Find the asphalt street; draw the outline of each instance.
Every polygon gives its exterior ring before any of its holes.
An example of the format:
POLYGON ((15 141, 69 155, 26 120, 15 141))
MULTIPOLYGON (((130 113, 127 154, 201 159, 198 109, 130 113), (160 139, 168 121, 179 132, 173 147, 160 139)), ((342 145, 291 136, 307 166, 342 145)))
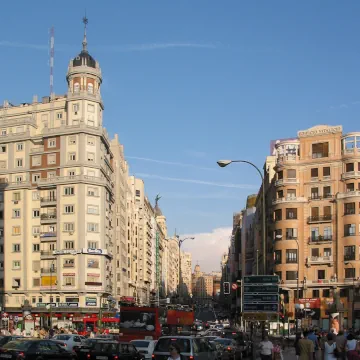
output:
POLYGON ((213 310, 206 308, 202 309, 198 309, 195 313, 195 319, 197 319, 205 322, 210 321, 214 321, 216 320, 216 316, 213 310))

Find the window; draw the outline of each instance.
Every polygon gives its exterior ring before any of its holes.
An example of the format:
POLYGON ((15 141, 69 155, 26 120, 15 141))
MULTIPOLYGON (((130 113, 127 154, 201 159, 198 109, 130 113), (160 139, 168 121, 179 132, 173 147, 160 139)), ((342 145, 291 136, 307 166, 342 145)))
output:
POLYGON ((96 205, 88 205, 87 208, 87 213, 90 214, 99 214, 99 207, 96 205))
POLYGON ((297 219, 297 209, 295 208, 286 208, 286 219, 297 219))
POLYGON ((21 176, 16 176, 15 178, 15 182, 20 183, 23 181, 23 177, 21 176))
POLYGON ((73 259, 65 259, 63 265, 64 268, 71 268, 75 267, 75 260, 73 259))
POLYGON ((47 163, 50 164, 55 164, 56 162, 56 154, 48 154, 47 159, 47 163))
POLYGON ((21 196, 20 192, 15 192, 17 193, 13 193, 13 201, 19 201, 21 200, 21 196))
POLYGON ((19 278, 13 278, 12 285, 13 288, 19 288, 21 285, 21 279, 19 278))
POLYGON ((312 144, 312 158, 319 158, 328 157, 329 155, 329 143, 327 142, 323 142, 325 143, 320 143, 312 144))
POLYGON ((64 277, 63 278, 64 281, 63 286, 75 286, 75 276, 66 276, 64 277))
POLYGON ((92 162, 96 161, 95 160, 95 154, 93 153, 89 153, 88 151, 87 156, 87 161, 92 162))
POLYGON ((320 296, 320 290, 316 289, 312 291, 312 297, 315 298, 319 298, 320 296))
POLYGON ((329 298, 330 296, 330 289, 323 289, 322 294, 323 297, 329 298))
POLYGON ((74 223, 64 223, 63 226, 63 231, 66 232, 73 232, 74 230, 74 223))
POLYGON ((32 229, 32 234, 35 235, 39 235, 40 233, 40 227, 38 226, 33 226, 32 229))
POLYGON ((297 263, 297 250, 289 249, 287 249, 286 252, 286 263, 297 263))
POLYGON ((288 189, 287 192, 287 198, 294 198, 292 199, 296 198, 296 189, 288 189))
POLYGON ((278 229, 274 230, 274 240, 281 240, 282 238, 282 229, 278 229))
POLYGON ((282 252, 281 250, 277 250, 274 252, 274 256, 275 264, 281 264, 282 262, 282 252))
POLYGON ((17 143, 16 146, 16 151, 23 151, 24 148, 23 143, 17 143))
POLYGON ((38 300, 39 303, 42 303, 42 297, 39 297, 38 300))
POLYGON ((284 197, 284 193, 283 190, 279 190, 278 192, 277 190, 277 199, 282 199, 284 197))
POLYGON ((69 214, 74 213, 74 205, 65 205, 64 208, 64 212, 65 214, 69 214))
POLYGON ((69 161, 76 161, 76 153, 69 153, 69 161))
POLYGON ((94 87, 92 83, 89 83, 87 87, 88 94, 93 94, 94 87))
POLYGON ((344 206, 344 215, 350 215, 355 214, 355 203, 353 202, 351 203, 345 203, 344 206))
POLYGON ((286 280, 297 280, 297 271, 286 271, 286 280))
POLYGON ((87 267, 90 268, 99 268, 99 259, 97 258, 93 258, 95 259, 88 259, 87 262, 87 267))
POLYGON ((23 167, 23 160, 21 157, 20 159, 16 159, 16 167, 21 168, 19 167, 23 167))
POLYGON ((12 229, 12 235, 19 235, 21 234, 21 230, 20 226, 13 226, 12 229))
POLYGON ((63 114, 60 112, 59 111, 56 115, 57 119, 62 119, 63 118, 63 114))
POLYGON ((351 278, 355 278, 355 268, 345 268, 345 278, 347 279, 351 278))
POLYGON ((48 139, 48 146, 49 148, 56 147, 56 138, 52 138, 54 139, 48 139))
POLYGON ((75 193, 74 187, 65 187, 64 190, 64 195, 68 196, 76 194, 75 193))
POLYGON ((35 183, 36 183, 40 180, 41 176, 38 172, 37 174, 32 174, 32 182, 35 183))
POLYGON ((69 171, 68 172, 68 176, 71 177, 75 176, 76 173, 75 170, 71 170, 69 171))
POLYGON ((297 228, 286 228, 286 239, 288 240, 292 240, 297 239, 297 228))
POLYGON ((354 191, 355 187, 354 188, 354 183, 347 183, 346 186, 346 190, 347 192, 354 191))
POLYGON ((33 209, 32 212, 32 217, 35 218, 39 218, 40 216, 40 210, 38 209, 33 209))
POLYGON ((70 136, 69 139, 69 145, 75 145, 76 143, 76 136, 70 136))
MULTIPOLYGON (((79 111, 79 107, 80 108, 78 103, 74 104, 73 105, 73 111, 75 114, 76 116, 79 111)), ((76 85, 77 84, 75 84, 74 89, 76 85)))
POLYGON ((32 166, 40 166, 41 164, 41 156, 32 156, 32 166))
POLYGON ((314 241, 318 241, 319 239, 319 229, 318 227, 315 227, 311 228, 311 240, 314 241))
POLYGON ((7 134, 7 129, 1 129, 1 134, 2 136, 6 136, 7 134))
POLYGON ((97 223, 87 223, 87 231, 90 232, 97 232, 99 231, 99 227, 97 223))
POLYGON ((32 250, 34 251, 32 252, 39 252, 40 250, 40 244, 33 244, 32 250))
POLYGON ((322 280, 325 279, 326 274, 325 271, 326 270, 318 270, 317 273, 318 280, 322 280))
POLYGON ((355 236, 355 224, 345 224, 344 227, 344 236, 355 236))
POLYGON ((74 249, 74 241, 66 241, 64 242, 65 248, 66 249, 74 249))
POLYGON ((324 227, 324 240, 331 240, 332 238, 332 230, 331 226, 326 226, 328 227, 324 227))
POLYGON ((139 197, 140 197, 140 190, 136 190, 136 196, 139 197))
POLYGON ((324 257, 326 258, 330 258, 332 255, 332 249, 330 248, 324 248, 324 257))
POLYGON ((88 112, 94 113, 95 111, 95 106, 91 104, 88 104, 87 108, 88 112))
POLYGON ((0 153, 6 153, 6 149, 7 151, 6 145, 0 145, 0 153))
POLYGON ((278 180, 282 180, 283 178, 283 171, 279 171, 278 174, 278 180))
POLYGON ((13 244, 12 247, 12 251, 15 252, 20 252, 21 250, 20 251, 21 247, 20 244, 13 244))
POLYGON ((323 194, 324 198, 330 198, 332 197, 331 192, 331 188, 330 186, 326 186, 324 187, 323 188, 323 194))
POLYGON ((312 168, 311 171, 311 178, 317 178, 318 176, 318 168, 312 168))
POLYGON ((32 194, 32 200, 40 200, 40 192, 38 191, 33 191, 32 194))
POLYGON ((287 178, 290 179, 296 179, 296 170, 294 169, 288 169, 287 172, 287 178))
POLYGON ((88 248, 93 249, 98 249, 98 243, 94 241, 89 241, 88 244, 88 248))
POLYGON ((16 260, 14 260, 12 264, 12 269, 15 270, 20 270, 21 266, 21 265, 20 261, 16 260))
POLYGON ((353 245, 351 246, 344 246, 344 261, 348 261, 355 260, 355 246, 353 245))
POLYGON ((311 199, 320 199, 319 190, 319 188, 315 187, 317 188, 311 188, 311 199))
POLYGON ((16 218, 20 218, 20 209, 14 209, 13 212, 13 216, 11 217, 16 218))
POLYGON ((331 173, 330 172, 330 167, 323 167, 323 177, 329 177, 331 173))
POLYGON ((87 144, 93 146, 95 145, 95 138, 92 136, 87 136, 87 144))
POLYGON ((90 196, 98 196, 98 189, 93 187, 88 187, 87 190, 87 195, 90 196))
POLYGON ((345 171, 348 172, 353 172, 354 170, 354 163, 347 163, 345 166, 345 171))
POLYGON ((6 169, 7 167, 7 162, 2 160, 1 162, 0 160, 0 168, 2 169, 6 169))
POLYGON ((282 211, 283 210, 279 209, 274 211, 274 215, 275 221, 278 221, 282 220, 282 211))

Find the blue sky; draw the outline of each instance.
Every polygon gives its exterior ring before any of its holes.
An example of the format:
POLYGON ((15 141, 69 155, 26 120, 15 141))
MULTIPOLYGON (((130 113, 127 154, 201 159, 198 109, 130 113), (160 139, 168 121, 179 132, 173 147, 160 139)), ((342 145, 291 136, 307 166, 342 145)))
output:
MULTIPOLYGON (((1 77, 0 98, 16 103, 30 101, 33 94, 47 95, 49 91, 48 44, 48 29, 55 25, 55 89, 57 94, 66 92, 65 75, 69 59, 77 54, 81 47, 83 27, 81 21, 85 7, 89 18, 88 37, 89 51, 100 63, 104 79, 102 94, 105 105, 105 122, 110 134, 118 133, 131 167, 131 173, 144 178, 148 195, 152 200, 158 192, 162 195, 161 206, 167 217, 169 231, 184 234, 198 234, 198 244, 206 244, 207 239, 224 239, 232 220, 232 213, 241 209, 248 194, 256 191, 260 181, 255 171, 245 165, 236 165, 223 169, 216 168, 216 160, 223 158, 245 158, 262 167, 271 139, 295 136, 297 131, 319 124, 342 124, 345 131, 354 131, 360 110, 359 77, 360 1, 341 2, 328 0, 294 2, 286 1, 205 1, 201 0, 165 1, 102 1, 75 1, 2 2, 0 29, 0 67, 1 77), (143 160, 144 158, 163 161, 167 163, 143 160)), ((206 267, 219 262, 215 258, 198 261, 206 267)), ((228 242, 222 240, 220 252, 228 242)))

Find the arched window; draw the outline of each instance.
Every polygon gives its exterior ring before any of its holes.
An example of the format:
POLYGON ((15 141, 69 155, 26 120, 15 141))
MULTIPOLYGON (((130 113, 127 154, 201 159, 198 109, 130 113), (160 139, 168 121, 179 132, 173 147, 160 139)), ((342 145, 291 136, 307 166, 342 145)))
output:
POLYGON ((75 84, 74 82, 74 93, 79 93, 80 91, 80 84, 76 82, 75 84))
POLYGON ((94 87, 92 83, 89 83, 87 89, 88 89, 88 93, 91 94, 93 94, 94 87))

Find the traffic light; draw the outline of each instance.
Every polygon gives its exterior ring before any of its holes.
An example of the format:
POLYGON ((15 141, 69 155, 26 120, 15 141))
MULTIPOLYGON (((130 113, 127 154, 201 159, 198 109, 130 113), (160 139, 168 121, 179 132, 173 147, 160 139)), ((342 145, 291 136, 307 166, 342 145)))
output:
POLYGON ((230 294, 230 283, 228 282, 224 282, 223 287, 224 285, 224 294, 226 295, 230 294))

